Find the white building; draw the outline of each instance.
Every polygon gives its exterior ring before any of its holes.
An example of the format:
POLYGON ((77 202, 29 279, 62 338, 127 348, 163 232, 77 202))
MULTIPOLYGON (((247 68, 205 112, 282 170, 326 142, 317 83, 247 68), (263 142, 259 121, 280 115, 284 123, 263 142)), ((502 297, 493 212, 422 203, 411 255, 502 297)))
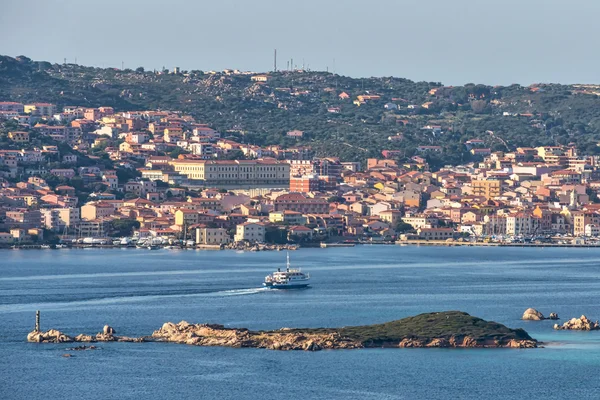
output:
POLYGON ((600 226, 593 224, 586 224, 584 230, 584 235, 590 237, 595 237, 600 236, 600 226))
POLYGON ((262 223, 257 223, 247 222, 242 224, 237 225, 236 229, 236 233, 233 239, 237 242, 246 240, 252 242, 265 242, 265 227, 262 223))
POLYGON ((227 232, 227 230, 223 228, 196 228, 196 244, 207 245, 220 245, 230 243, 231 239, 227 232))

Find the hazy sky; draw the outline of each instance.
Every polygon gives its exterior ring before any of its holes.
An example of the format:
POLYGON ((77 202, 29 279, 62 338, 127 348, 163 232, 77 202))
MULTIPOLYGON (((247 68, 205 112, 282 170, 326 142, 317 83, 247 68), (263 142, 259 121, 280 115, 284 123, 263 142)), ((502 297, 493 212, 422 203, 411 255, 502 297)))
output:
POLYGON ((446 84, 482 83, 499 84, 546 82, 577 83, 600 83, 600 53, 594 44, 600 34, 600 25, 594 20, 600 13, 600 1, 594 0, 232 0, 101 0, 0 0, 0 54, 15 56, 22 54, 37 60, 78 62, 87 65, 120 67, 122 62, 129 68, 144 67, 148 69, 179 66, 184 69, 221 70, 227 68, 257 71, 273 69, 273 48, 278 49, 278 68, 284 68, 291 57, 300 68, 303 62, 314 70, 334 69, 340 74, 354 76, 397 76, 417 80, 440 81, 446 84))

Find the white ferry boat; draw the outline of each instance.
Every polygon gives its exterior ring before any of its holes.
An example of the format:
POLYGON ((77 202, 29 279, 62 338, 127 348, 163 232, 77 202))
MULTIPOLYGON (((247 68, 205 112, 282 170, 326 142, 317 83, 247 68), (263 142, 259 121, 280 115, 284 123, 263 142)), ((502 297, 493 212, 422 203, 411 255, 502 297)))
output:
POLYGON ((305 288, 309 286, 310 275, 304 273, 299 269, 294 269, 290 267, 289 253, 288 252, 287 257, 286 271, 282 271, 279 269, 275 272, 265 277, 264 286, 273 289, 292 289, 305 288))

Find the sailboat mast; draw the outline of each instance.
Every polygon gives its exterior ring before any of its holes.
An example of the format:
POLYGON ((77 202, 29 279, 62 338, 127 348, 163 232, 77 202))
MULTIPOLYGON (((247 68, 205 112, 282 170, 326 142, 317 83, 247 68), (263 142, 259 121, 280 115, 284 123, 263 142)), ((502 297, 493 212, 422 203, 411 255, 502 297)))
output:
POLYGON ((289 271, 290 267, 289 251, 288 253, 287 251, 287 261, 286 265, 287 267, 287 271, 289 271))

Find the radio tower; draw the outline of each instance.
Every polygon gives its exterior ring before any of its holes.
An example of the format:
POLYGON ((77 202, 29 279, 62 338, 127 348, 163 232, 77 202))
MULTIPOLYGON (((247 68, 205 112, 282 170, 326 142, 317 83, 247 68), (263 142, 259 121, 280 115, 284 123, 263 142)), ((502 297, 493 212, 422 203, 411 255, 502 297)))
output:
POLYGON ((277 72, 277 51, 278 50, 274 49, 274 72, 277 72))

